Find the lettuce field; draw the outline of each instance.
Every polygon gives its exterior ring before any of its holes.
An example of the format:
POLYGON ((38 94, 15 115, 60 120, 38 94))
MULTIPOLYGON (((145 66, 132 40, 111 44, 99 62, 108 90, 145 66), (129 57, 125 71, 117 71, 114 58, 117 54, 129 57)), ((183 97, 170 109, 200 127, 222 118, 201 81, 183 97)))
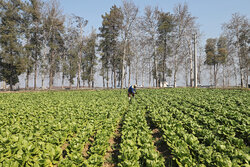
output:
POLYGON ((134 99, 129 103, 126 90, 67 91, 11 93, 0 93, 0 167, 36 166, 63 167, 79 166, 130 167, 148 166, 153 167, 170 166, 205 167, 236 167, 241 166, 250 167, 250 92, 246 90, 195 89, 182 88, 174 89, 139 89, 134 99))

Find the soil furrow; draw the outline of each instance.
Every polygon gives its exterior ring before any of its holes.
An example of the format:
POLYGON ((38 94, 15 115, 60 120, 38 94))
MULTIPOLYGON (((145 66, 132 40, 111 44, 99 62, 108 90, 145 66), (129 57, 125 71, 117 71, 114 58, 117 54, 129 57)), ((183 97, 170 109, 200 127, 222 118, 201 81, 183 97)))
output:
POLYGON ((117 167, 117 166, 119 162, 118 156, 120 155, 119 149, 120 151, 121 138, 121 134, 123 123, 125 117, 125 113, 117 126, 116 131, 115 129, 114 135, 109 141, 110 147, 107 152, 105 156, 105 158, 106 162, 104 163, 103 167, 117 167))
POLYGON ((173 158, 173 154, 172 156, 171 151, 166 142, 164 142, 163 136, 163 132, 156 126, 152 120, 151 116, 150 118, 148 111, 146 114, 146 118, 148 125, 152 131, 152 133, 154 144, 157 150, 162 155, 165 160, 165 166, 170 167, 178 167, 177 163, 176 162, 173 158))

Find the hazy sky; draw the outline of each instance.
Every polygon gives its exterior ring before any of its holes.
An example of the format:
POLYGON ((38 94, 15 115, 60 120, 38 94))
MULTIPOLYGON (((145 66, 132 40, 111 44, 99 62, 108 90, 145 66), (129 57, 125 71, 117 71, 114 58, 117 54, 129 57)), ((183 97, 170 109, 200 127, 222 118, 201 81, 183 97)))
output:
MULTIPOLYGON (((224 23, 229 21, 233 13, 239 12, 242 15, 246 15, 249 19, 250 15, 250 0, 188 0, 131 0, 139 7, 140 15, 142 15, 145 6, 157 6, 164 11, 172 13, 174 8, 176 4, 181 3, 187 3, 189 8, 190 13, 197 18, 197 22, 200 26, 201 31, 204 35, 204 39, 212 37, 218 37, 221 33, 221 25, 224 23)), ((91 31, 91 27, 98 29, 101 25, 102 20, 101 15, 105 14, 105 12, 109 12, 111 7, 115 4, 118 6, 122 6, 122 0, 58 0, 61 2, 61 6, 65 14, 74 14, 86 18, 89 22, 87 27, 87 31, 91 31)))

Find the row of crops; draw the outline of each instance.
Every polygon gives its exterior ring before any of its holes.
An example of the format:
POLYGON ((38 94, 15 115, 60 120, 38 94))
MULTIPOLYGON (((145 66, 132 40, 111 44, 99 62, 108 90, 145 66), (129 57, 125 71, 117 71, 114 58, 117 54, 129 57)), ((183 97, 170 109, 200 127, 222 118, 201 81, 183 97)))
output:
POLYGON ((164 146, 168 148, 175 166, 219 166, 223 167, 240 166, 249 166, 250 158, 250 149, 249 145, 250 137, 250 91, 234 90, 204 89, 140 89, 130 105, 126 95, 126 90, 78 91, 46 92, 8 93, 0 93, 0 167, 31 166, 123 166, 131 167, 148 166, 172 166, 166 163, 166 157, 160 152, 148 120, 160 131, 164 146), (118 153, 116 158, 108 154, 115 144, 118 149, 118 153), (110 142, 119 132, 120 138, 119 142, 114 143, 110 142))

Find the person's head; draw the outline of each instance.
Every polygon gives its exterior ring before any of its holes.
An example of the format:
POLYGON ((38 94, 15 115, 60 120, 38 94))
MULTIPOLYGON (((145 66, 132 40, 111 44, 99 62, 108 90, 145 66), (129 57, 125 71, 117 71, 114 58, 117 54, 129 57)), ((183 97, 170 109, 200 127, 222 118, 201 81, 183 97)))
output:
POLYGON ((138 85, 133 85, 133 88, 136 88, 137 86, 138 85))

